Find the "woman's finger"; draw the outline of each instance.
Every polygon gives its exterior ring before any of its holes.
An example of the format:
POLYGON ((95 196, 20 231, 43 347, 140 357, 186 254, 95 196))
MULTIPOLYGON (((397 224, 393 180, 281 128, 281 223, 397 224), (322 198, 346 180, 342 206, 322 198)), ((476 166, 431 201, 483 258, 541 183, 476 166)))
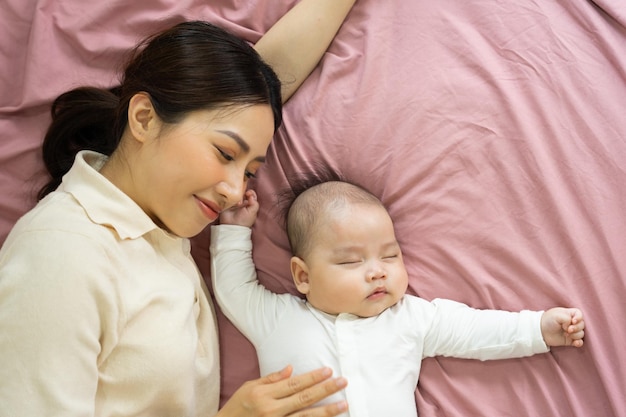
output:
MULTIPOLYGON (((344 378, 331 378, 318 383, 319 376, 303 374, 280 382, 280 384, 287 383, 288 390, 292 392, 281 399, 280 411, 279 415, 290 415, 298 410, 303 410, 298 413, 293 414, 296 416, 317 416, 334 416, 344 412, 347 406, 345 402, 338 403, 327 406, 323 406, 312 409, 304 410, 303 409, 312 405, 345 388, 348 381, 344 378)), ((322 373, 322 376, 327 374, 322 373)))
MULTIPOLYGON (((301 392, 306 389, 329 379, 332 375, 332 369, 325 367, 319 369, 288 378, 284 378, 279 382, 275 384, 275 398, 285 398, 301 392)), ((279 372, 287 371, 291 373, 291 366, 288 366, 287 368, 279 372)))
POLYGON ((333 417, 348 411, 347 401, 342 401, 340 402, 327 405, 308 409, 289 415, 289 417, 333 417))
POLYGON ((326 417, 337 416, 347 410, 347 403, 343 401, 310 408, 310 406, 336 393, 346 387, 347 383, 346 378, 332 378, 332 370, 328 368, 322 368, 296 376, 292 376, 293 369, 290 365, 280 371, 269 374, 256 380, 245 383, 233 396, 222 410, 227 415, 241 412, 236 410, 245 410, 246 415, 254 415, 302 417, 326 417))

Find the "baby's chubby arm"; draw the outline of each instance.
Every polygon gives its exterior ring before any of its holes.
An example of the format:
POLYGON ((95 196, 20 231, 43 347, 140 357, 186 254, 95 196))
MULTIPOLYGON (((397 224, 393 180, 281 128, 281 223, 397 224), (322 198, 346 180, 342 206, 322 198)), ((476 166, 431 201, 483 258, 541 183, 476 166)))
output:
POLYGON ((248 227, 252 227, 256 219, 259 209, 259 205, 255 191, 247 189, 241 202, 225 211, 221 212, 220 217, 220 223, 223 224, 238 225, 248 227))
POLYGON ((544 312, 541 318, 541 330, 544 341, 549 346, 566 346, 583 347, 583 341, 585 324, 582 311, 577 308, 571 308, 555 307, 544 312))

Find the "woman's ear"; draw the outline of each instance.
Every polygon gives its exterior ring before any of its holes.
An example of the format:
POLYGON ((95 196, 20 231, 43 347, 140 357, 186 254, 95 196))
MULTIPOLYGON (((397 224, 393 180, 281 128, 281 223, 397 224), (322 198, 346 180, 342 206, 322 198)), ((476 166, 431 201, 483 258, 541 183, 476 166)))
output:
POLYGON ((308 268, 304 260, 296 256, 293 256, 290 261, 291 274, 297 289, 301 294, 307 295, 310 289, 308 268))
POLYGON ((156 114, 155 110, 149 95, 144 92, 139 92, 132 97, 129 102, 128 113, 128 127, 134 138, 139 142, 144 143, 153 138, 158 132, 160 120, 156 114))

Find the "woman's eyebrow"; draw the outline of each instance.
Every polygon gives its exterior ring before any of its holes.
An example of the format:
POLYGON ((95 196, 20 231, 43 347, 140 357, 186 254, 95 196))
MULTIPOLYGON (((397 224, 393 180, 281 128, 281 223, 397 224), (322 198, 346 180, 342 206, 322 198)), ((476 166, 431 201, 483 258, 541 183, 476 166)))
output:
POLYGON ((226 130, 217 130, 217 132, 224 134, 228 136, 234 140, 242 150, 246 153, 250 151, 250 147, 239 135, 234 132, 226 130))
MULTIPOLYGON (((243 151, 245 153, 250 152, 250 147, 248 143, 236 133, 231 131, 225 130, 215 130, 219 133, 221 133, 229 137, 234 140, 243 151)), ((254 159, 257 161, 263 163, 265 162, 265 156, 260 156, 254 159)))

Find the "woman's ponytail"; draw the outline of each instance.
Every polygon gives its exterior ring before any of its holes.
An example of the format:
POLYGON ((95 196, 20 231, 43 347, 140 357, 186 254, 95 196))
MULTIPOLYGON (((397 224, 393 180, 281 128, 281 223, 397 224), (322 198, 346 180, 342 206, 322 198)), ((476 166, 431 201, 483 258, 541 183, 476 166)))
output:
POLYGON ((70 169, 78 152, 82 150, 91 150, 110 155, 117 146, 120 138, 114 133, 116 122, 116 113, 119 101, 114 89, 110 90, 100 89, 93 87, 82 87, 67 92, 59 96, 53 103, 51 111, 52 115, 52 122, 45 136, 42 147, 44 164, 51 177, 38 193, 38 198, 41 199, 58 187, 62 178, 70 169))

